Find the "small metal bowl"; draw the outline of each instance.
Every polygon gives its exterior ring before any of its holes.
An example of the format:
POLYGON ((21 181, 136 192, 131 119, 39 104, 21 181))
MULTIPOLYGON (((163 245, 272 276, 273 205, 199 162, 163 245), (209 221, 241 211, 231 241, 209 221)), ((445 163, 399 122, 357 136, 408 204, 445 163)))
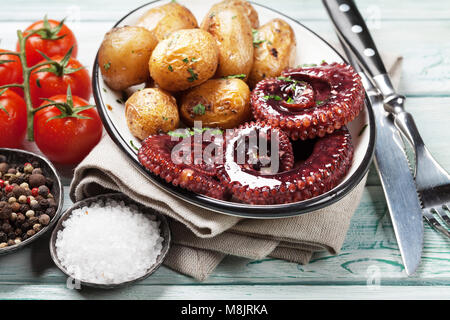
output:
POLYGON ((104 289, 108 289, 126 286, 145 279, 155 272, 162 264, 170 248, 171 236, 170 228, 167 220, 165 216, 152 208, 146 207, 138 203, 121 193, 109 193, 85 199, 74 204, 63 213, 52 233, 50 240, 50 253, 53 260, 56 265, 64 274, 73 279, 82 286, 85 286, 104 289), (119 283, 107 284, 89 282, 74 278, 61 263, 58 258, 56 250, 56 240, 59 231, 63 229, 63 222, 69 218, 74 210, 84 207, 89 206, 94 203, 103 202, 108 200, 123 201, 127 205, 133 205, 137 206, 138 210, 144 214, 154 215, 160 222, 160 229, 163 240, 161 252, 157 258, 155 264, 148 269, 145 275, 135 279, 119 283))
POLYGON ((9 164, 20 165, 28 162, 30 163, 34 161, 38 162, 45 177, 51 178, 54 182, 50 191, 58 205, 57 210, 54 216, 51 220, 50 223, 34 235, 18 244, 11 246, 0 248, 0 255, 8 254, 16 251, 35 241, 47 232, 52 229, 55 224, 58 220, 62 212, 63 204, 63 199, 64 193, 60 178, 55 168, 50 161, 43 157, 34 153, 22 150, 5 148, 0 148, 0 155, 5 156, 9 164))

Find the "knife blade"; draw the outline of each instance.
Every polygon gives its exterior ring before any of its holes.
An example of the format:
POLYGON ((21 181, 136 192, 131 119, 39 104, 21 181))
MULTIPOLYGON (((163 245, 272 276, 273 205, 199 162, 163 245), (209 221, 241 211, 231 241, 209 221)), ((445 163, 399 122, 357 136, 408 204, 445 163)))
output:
MULTIPOLYGON (((384 108, 383 97, 377 87, 372 83, 372 79, 365 74, 359 63, 359 59, 354 51, 361 47, 361 39, 350 34, 358 34, 359 28, 354 28, 355 25, 360 26, 364 31, 363 47, 376 49, 367 28, 353 1, 322 0, 334 24, 349 61, 361 76, 375 116, 376 128, 375 163, 381 182, 394 229, 405 270, 408 275, 414 274, 420 263, 423 245, 423 227, 422 210, 413 177, 411 173, 400 134, 384 108), (341 28, 349 28, 346 32, 341 28), (350 35, 350 37, 344 37, 343 34, 350 35)), ((374 63, 379 68, 381 73, 386 73, 385 69, 380 57, 376 54, 374 63)))

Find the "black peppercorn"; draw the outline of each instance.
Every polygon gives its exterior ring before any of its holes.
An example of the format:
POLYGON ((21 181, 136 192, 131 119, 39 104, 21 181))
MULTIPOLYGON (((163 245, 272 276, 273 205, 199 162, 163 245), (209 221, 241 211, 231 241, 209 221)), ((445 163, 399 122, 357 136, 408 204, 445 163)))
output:
POLYGON ((36 168, 32 170, 32 174, 42 174, 42 170, 40 168, 36 168))
POLYGON ((8 238, 6 233, 5 233, 1 231, 0 232, 0 243, 6 242, 8 238))
POLYGON ((49 204, 49 208, 50 207, 56 208, 57 206, 57 204, 55 200, 53 199, 55 198, 50 198, 48 199, 47 199, 49 204))
POLYGON ((4 162, 0 163, 0 172, 5 173, 9 170, 9 166, 8 163, 4 162))
POLYGON ((6 223, 3 223, 1 228, 3 231, 3 232, 7 233, 11 232, 12 228, 10 224, 8 222, 4 222, 6 223))
POLYGON ((44 210, 49 207, 49 203, 47 199, 41 199, 43 200, 39 201, 39 205, 42 210, 44 210))
POLYGON ((51 189, 54 183, 53 179, 47 177, 46 180, 45 184, 46 184, 47 187, 51 189))
POLYGON ((46 197, 49 193, 49 188, 45 185, 43 185, 38 188, 38 194, 44 197, 46 197))
POLYGON ((25 214, 29 209, 30 211, 30 206, 27 204, 21 204, 19 211, 23 214, 25 214))
POLYGON ((41 174, 33 174, 29 176, 29 184, 31 188, 39 187, 40 186, 45 184, 46 182, 46 178, 41 174))
POLYGON ((10 204, 4 201, 3 201, 1 202, 0 203, 0 219, 8 219, 12 211, 10 204))
POLYGON ((25 221, 22 225, 21 228, 23 232, 26 232, 29 228, 30 230, 31 226, 29 222, 25 221))
POLYGON ((48 216, 52 218, 52 216, 53 218, 56 212, 56 209, 54 207, 50 207, 48 208, 47 208, 45 212, 48 216))
POLYGON ((25 221, 26 218, 24 214, 20 213, 18 213, 17 216, 16 220, 16 224, 20 225, 21 224, 25 221))
POLYGON ((37 161, 32 161, 31 163, 34 168, 39 167, 39 162, 37 161))

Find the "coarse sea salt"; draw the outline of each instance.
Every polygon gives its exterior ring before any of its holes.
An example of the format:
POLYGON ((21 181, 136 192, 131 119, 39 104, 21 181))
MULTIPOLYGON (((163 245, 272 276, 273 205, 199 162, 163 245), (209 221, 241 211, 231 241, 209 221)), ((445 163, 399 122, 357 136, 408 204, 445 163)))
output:
POLYGON ((72 211, 71 216, 62 223, 63 229, 58 232, 56 242, 56 253, 60 262, 74 278, 82 281, 100 284, 116 284, 136 279, 146 274, 149 268, 156 263, 156 259, 161 252, 163 239, 160 234, 159 221, 155 221, 155 217, 141 213, 136 206, 128 206, 121 202, 112 201, 99 202, 87 207, 83 207, 72 211))

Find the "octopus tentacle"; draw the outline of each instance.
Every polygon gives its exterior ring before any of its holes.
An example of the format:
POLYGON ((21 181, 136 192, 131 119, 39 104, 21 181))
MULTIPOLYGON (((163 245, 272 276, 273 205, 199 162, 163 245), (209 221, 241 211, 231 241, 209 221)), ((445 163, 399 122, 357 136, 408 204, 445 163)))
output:
POLYGON ((265 121, 272 126, 281 128, 294 140, 302 139, 302 140, 322 137, 335 131, 353 120, 363 108, 365 92, 360 77, 350 65, 336 63, 330 64, 323 63, 321 66, 290 69, 283 72, 281 77, 262 80, 256 86, 252 93, 251 99, 252 111, 255 119, 265 121))
MULTIPOLYGON (((191 159, 174 159, 172 152, 176 145, 181 142, 181 139, 177 139, 165 134, 151 136, 144 140, 141 147, 138 152, 138 158, 140 162, 146 169, 168 182, 194 192, 212 197, 218 199, 227 199, 227 191, 225 187, 221 185, 218 179, 216 179, 217 171, 216 162, 213 158, 209 163, 201 162, 196 164, 192 153, 187 155, 191 159)), ((201 150, 206 146, 202 143, 201 150)), ((193 148, 196 143, 192 143, 193 148)))
POLYGON ((241 202, 260 205, 290 203, 308 199, 329 191, 336 186, 347 173, 351 166, 353 155, 353 147, 350 134, 347 129, 344 127, 324 137, 318 139, 314 146, 312 154, 303 162, 296 164, 292 169, 272 174, 263 174, 246 170, 240 166, 236 165, 233 155, 234 143, 228 143, 226 147, 224 167, 219 168, 219 178, 230 191, 235 199, 241 202))

